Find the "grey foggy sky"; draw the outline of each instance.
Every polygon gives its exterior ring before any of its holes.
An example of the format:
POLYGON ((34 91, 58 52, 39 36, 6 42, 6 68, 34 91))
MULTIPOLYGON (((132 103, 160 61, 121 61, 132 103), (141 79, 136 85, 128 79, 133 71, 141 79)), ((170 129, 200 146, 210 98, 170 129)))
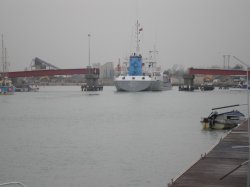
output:
MULTIPOLYGON (((148 55, 147 51, 152 50, 155 44, 157 48, 159 61, 164 69, 170 68, 175 64, 180 64, 187 68, 191 66, 196 67, 207 67, 213 65, 223 65, 223 59, 222 55, 229 54, 234 55, 241 59, 245 62, 250 64, 250 1, 246 0, 138 0, 138 8, 136 8, 136 0, 0 0, 0 33, 4 35, 4 40, 8 51, 8 55, 10 63, 10 70, 15 71, 22 70, 30 65, 31 61, 34 57, 38 57, 61 68, 80 68, 85 67, 88 63, 88 33, 91 33, 91 62, 94 63, 98 62, 103 63, 111 61, 117 63, 119 58, 127 57, 132 49, 132 38, 133 28, 138 15, 139 20, 143 28, 142 47, 144 56, 148 55)), ((236 65, 236 61, 232 59, 231 63, 236 65)))

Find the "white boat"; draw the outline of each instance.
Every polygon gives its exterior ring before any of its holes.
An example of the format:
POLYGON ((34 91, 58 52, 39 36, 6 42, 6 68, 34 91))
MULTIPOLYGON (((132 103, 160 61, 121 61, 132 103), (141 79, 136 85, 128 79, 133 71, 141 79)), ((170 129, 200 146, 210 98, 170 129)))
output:
MULTIPOLYGON (((246 91, 247 89, 247 83, 242 84, 244 85, 239 84, 238 86, 233 88, 229 88, 230 91, 246 91)), ((250 90, 250 86, 248 86, 248 92, 250 90)))
MULTIPOLYGON (((150 58, 146 61, 143 60, 141 54, 139 54, 139 34, 140 32, 138 20, 136 26, 137 42, 137 46, 136 53, 133 53, 129 58, 129 67, 125 67, 126 71, 125 74, 120 74, 116 77, 114 79, 114 83, 116 87, 117 91, 137 92, 142 91, 160 91, 169 90, 172 88, 170 79, 167 74, 165 74, 162 72, 155 59, 150 58)), ((152 51, 149 51, 156 53, 156 50, 152 51)))
POLYGON ((37 85, 33 84, 22 84, 24 85, 16 86, 16 87, 15 91, 18 92, 38 92, 39 91, 39 87, 37 85))
POLYGON ((204 129, 230 129, 235 127, 242 123, 242 122, 246 120, 244 114, 243 114, 237 110, 233 110, 225 112, 219 113, 215 110, 221 109, 238 106, 240 105, 229 105, 231 106, 226 106, 212 109, 212 113, 207 117, 203 118, 201 122, 203 126, 204 129))

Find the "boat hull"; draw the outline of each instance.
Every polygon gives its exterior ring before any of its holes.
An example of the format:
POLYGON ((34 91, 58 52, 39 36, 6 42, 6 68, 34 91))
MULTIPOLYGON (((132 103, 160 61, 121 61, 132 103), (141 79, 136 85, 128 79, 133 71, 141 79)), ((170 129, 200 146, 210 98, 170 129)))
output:
POLYGON ((217 123, 215 123, 211 126, 209 122, 202 122, 202 125, 204 129, 209 129, 220 130, 224 130, 231 129, 237 126, 239 125, 237 124, 233 124, 219 123, 215 122, 217 123))
POLYGON ((28 85, 23 85, 19 87, 17 87, 15 88, 15 92, 38 92, 39 91, 39 87, 38 86, 28 85))
POLYGON ((157 81, 153 81, 151 82, 150 91, 162 91, 171 90, 172 88, 172 86, 170 82, 166 82, 159 80, 155 80, 157 81))
POLYGON ((137 92, 144 91, 159 91, 170 90, 172 87, 170 82, 163 81, 157 78, 160 78, 158 77, 153 77, 153 78, 141 76, 134 77, 128 76, 122 76, 124 77, 119 77, 114 80, 114 83, 116 87, 117 91, 137 92))
POLYGON ((219 114, 216 112, 211 113, 209 117, 206 117, 201 120, 201 122, 203 126, 203 128, 208 129, 208 128, 213 129, 231 129, 237 126, 246 120, 244 114, 243 114, 236 110, 234 110, 232 111, 219 114))
POLYGON ((83 94, 86 95, 98 95, 102 92, 100 91, 83 91, 83 94))
POLYGON ((221 116, 218 117, 218 119, 207 118, 203 118, 201 122, 202 125, 204 129, 231 129, 238 126, 240 124, 246 120, 244 116, 237 116, 229 118, 227 115, 226 117, 221 115, 221 116), (225 119, 228 118, 230 119, 225 119))
POLYGON ((126 81, 117 80, 116 82, 115 80, 115 84, 117 91, 123 91, 132 92, 136 92, 150 90, 151 81, 147 80, 149 81, 140 81, 136 80, 134 81, 130 80, 126 81))

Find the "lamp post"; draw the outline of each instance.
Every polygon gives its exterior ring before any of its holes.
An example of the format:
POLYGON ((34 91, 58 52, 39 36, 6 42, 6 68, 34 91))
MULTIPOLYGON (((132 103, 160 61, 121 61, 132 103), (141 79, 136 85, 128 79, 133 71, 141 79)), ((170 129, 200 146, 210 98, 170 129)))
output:
MULTIPOLYGON (((246 89, 247 95, 247 110, 248 114, 247 118, 248 128, 248 133, 249 143, 248 147, 249 151, 249 156, 248 158, 250 162, 250 130, 249 115, 249 71, 248 73, 249 69, 250 66, 236 57, 234 55, 233 58, 234 58, 238 61, 243 65, 247 67, 247 85, 246 89)), ((250 187, 250 164, 248 161, 248 168, 247 183, 247 187, 250 187)))

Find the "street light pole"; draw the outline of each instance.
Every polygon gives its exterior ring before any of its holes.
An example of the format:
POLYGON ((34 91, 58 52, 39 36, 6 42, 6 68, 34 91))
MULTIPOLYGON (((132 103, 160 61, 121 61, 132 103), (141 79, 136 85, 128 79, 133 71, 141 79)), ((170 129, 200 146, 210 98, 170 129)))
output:
MULTIPOLYGON (((234 55, 233 57, 242 64, 247 67, 247 74, 246 72, 247 78, 247 84, 246 88, 247 96, 247 110, 248 114, 247 118, 248 128, 248 133, 249 143, 248 148, 249 150, 248 155, 249 153, 248 158, 249 161, 250 159, 250 129, 249 114, 249 68, 250 66, 236 57, 234 55)), ((247 183, 247 187, 250 187, 250 164, 248 161, 248 168, 247 183)))

